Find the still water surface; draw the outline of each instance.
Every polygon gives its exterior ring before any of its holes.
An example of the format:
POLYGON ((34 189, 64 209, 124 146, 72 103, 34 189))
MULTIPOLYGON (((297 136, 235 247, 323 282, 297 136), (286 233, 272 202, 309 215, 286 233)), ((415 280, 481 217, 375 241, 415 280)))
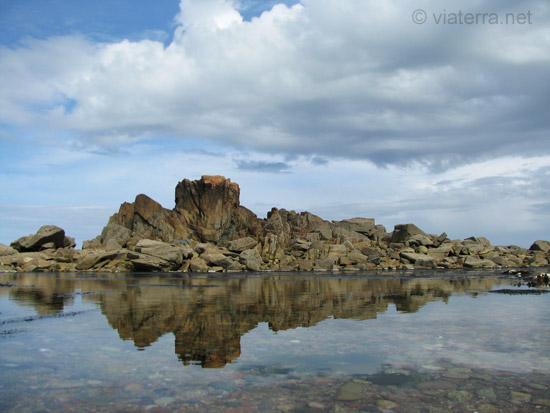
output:
POLYGON ((468 412, 501 412, 550 411, 550 294, 506 294, 501 291, 515 289, 516 281, 484 273, 429 273, 433 276, 412 277, 401 274, 359 276, 296 274, 156 275, 0 274, 0 411, 152 411, 220 411, 233 412, 278 411, 315 412, 325 411, 468 412))

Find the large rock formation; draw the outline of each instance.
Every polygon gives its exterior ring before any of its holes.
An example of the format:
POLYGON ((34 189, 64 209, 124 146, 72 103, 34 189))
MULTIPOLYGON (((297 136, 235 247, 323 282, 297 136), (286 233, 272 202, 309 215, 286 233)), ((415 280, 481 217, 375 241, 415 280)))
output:
POLYGON ((198 239, 209 242, 217 242, 240 235, 257 235, 260 226, 257 216, 246 208, 240 205, 239 199, 240 193, 239 185, 221 176, 211 176, 205 175, 199 180, 191 181, 186 179, 178 183, 175 192, 176 211, 198 239))
POLYGON ((83 248, 92 248, 105 247, 109 240, 114 240, 122 247, 129 245, 134 245, 141 239, 150 239, 171 242, 175 240, 183 240, 188 239, 191 235, 191 231, 176 211, 163 208, 160 204, 145 195, 139 194, 133 203, 123 203, 118 212, 111 216, 107 225, 103 230, 101 234, 93 240, 84 242, 83 248))
POLYGON ((221 176, 205 176, 198 180, 192 181, 185 179, 177 184, 175 194, 176 206, 171 210, 165 209, 160 204, 143 194, 138 195, 133 203, 122 203, 119 212, 112 216, 100 235, 93 240, 85 242, 84 248, 106 247, 108 241, 113 239, 122 247, 133 246, 141 239, 151 239, 166 242, 180 242, 186 244, 192 239, 203 242, 218 242, 244 235, 258 235, 260 231, 260 221, 253 212, 244 207, 240 206, 239 199, 240 190, 238 185, 221 176))
POLYGON ((133 203, 123 203, 96 239, 83 242, 83 251, 74 250, 74 240, 66 236, 60 227, 44 226, 36 233, 13 242, 10 248, 0 245, 0 271, 187 271, 308 271, 384 269, 505 267, 512 266, 545 266, 550 264, 550 242, 542 240, 536 241, 529 250, 515 246, 494 246, 484 237, 470 237, 464 240, 450 240, 445 232, 440 235, 428 234, 413 224, 398 224, 391 233, 370 218, 355 218, 329 222, 309 212, 297 212, 274 208, 268 212, 266 219, 261 219, 239 203, 240 187, 223 176, 204 176, 199 180, 192 181, 185 179, 177 184, 175 194, 175 207, 170 210, 143 194, 137 196, 133 203))

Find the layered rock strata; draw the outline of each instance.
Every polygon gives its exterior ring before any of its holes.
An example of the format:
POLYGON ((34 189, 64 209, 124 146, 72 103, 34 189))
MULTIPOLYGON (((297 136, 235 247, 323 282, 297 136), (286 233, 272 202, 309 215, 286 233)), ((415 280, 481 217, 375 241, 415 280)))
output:
POLYGON ((239 203, 240 187, 222 176, 204 176, 199 180, 192 181, 185 179, 176 185, 175 208, 170 210, 143 194, 137 196, 133 203, 123 203, 96 238, 83 243, 83 250, 74 250, 74 239, 67 237, 62 229, 54 226, 44 226, 36 233, 13 242, 10 247, 0 245, 0 271, 190 271, 195 272, 218 271, 311 271, 383 269, 508 267, 523 266, 547 266, 550 261, 550 241, 536 240, 529 250, 515 246, 494 246, 484 237, 472 237, 462 240, 449 240, 446 233, 429 235, 413 224, 398 224, 391 233, 371 218, 356 218, 330 222, 308 212, 298 212, 273 208, 263 220, 239 203))

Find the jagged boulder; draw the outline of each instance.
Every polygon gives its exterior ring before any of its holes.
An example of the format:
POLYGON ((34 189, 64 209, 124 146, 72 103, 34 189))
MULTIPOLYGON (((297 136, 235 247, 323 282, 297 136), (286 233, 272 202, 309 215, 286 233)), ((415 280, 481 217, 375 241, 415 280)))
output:
POLYGON ((62 248, 75 248, 76 246, 76 242, 74 237, 66 236, 65 235, 64 242, 64 247, 62 248))
POLYGON ((355 242, 357 241, 360 242, 366 241, 369 239, 367 236, 360 233, 354 231, 348 230, 342 227, 333 227, 332 231, 333 237, 336 237, 340 239, 346 239, 351 240, 355 242))
POLYGON ((221 253, 205 253, 200 257, 205 260, 207 264, 211 267, 221 267, 226 270, 239 270, 241 269, 240 265, 231 258, 221 253))
POLYGON ((462 248, 461 253, 465 255, 483 255, 493 250, 494 249, 486 238, 480 237, 472 237, 465 239, 462 243, 462 248))
POLYGON ((332 229, 328 227, 322 227, 317 230, 315 230, 319 233, 321 241, 322 240, 331 240, 333 236, 332 229))
POLYGON ((412 263, 416 266, 432 268, 435 268, 437 264, 435 258, 424 254, 421 254, 408 251, 402 251, 399 256, 405 259, 412 263))
POLYGON ((259 221, 255 214, 240 205, 239 201, 240 191, 239 185, 222 176, 203 175, 200 180, 191 181, 186 179, 177 184, 175 198, 176 202, 175 209, 183 218, 188 226, 200 240, 216 243, 224 239, 231 238, 238 234, 257 233, 260 227, 259 221))
POLYGON ((122 247, 132 247, 142 239, 148 239, 157 240, 165 242, 171 242, 175 240, 184 240, 190 238, 190 231, 177 213, 171 210, 165 209, 157 202, 145 195, 139 194, 133 203, 123 203, 118 212, 111 216, 108 223, 102 231, 101 235, 90 241, 86 241, 82 244, 84 249, 105 247, 109 240, 114 240, 122 247))
POLYGON ((0 243, 0 256, 6 256, 16 254, 18 251, 11 247, 4 244, 0 243))
POLYGON ((108 251, 117 251, 123 248, 122 247, 115 239, 109 239, 105 245, 105 249, 108 251))
POLYGON ((171 210, 164 208, 157 202, 143 194, 138 195, 133 203, 123 203, 118 212, 112 216, 100 235, 93 240, 83 243, 84 248, 100 248, 105 246, 110 239, 114 239, 122 247, 132 247, 143 238, 166 242, 194 240, 219 243, 224 240, 247 235, 258 236, 261 231, 261 221, 249 210, 239 205, 239 185, 221 176, 211 176, 205 175, 199 180, 192 181, 185 179, 177 184, 175 197, 176 203, 175 208, 171 210))
POLYGON ((489 240, 487 238, 483 237, 477 237, 474 236, 467 238, 463 241, 466 243, 471 242, 471 243, 480 244, 487 246, 491 246, 491 244, 489 240))
POLYGON ((294 251, 299 251, 303 252, 308 251, 311 247, 312 243, 303 239, 297 238, 291 240, 291 249, 294 251))
POLYGON ((333 244, 329 246, 329 250, 328 257, 329 258, 333 259, 334 261, 338 261, 339 258, 347 255, 348 249, 345 245, 341 244, 333 244))
POLYGON ((375 220, 372 218, 367 218, 355 217, 357 218, 346 219, 339 221, 332 221, 333 235, 345 236, 356 241, 361 241, 367 238, 375 240, 384 237, 386 234, 386 229, 382 224, 375 225, 375 220))
POLYGON ((496 265, 492 260, 483 259, 473 256, 467 256, 469 257, 465 257, 463 264, 464 267, 471 268, 492 267, 496 265))
POLYGON ((433 243, 434 244, 432 240, 429 236, 421 234, 417 234, 413 236, 408 240, 410 246, 433 246, 433 243))
POLYGON ((326 257, 328 258, 324 258, 315 260, 314 265, 314 270, 327 271, 329 271, 333 269, 335 265, 335 259, 331 257, 326 257))
MULTIPOLYGON (((91 251, 82 255, 76 265, 76 269, 81 270, 87 270, 98 269, 105 265, 107 262, 112 261, 123 256, 128 259, 127 253, 122 253, 118 251, 110 251, 100 250, 96 251, 90 250, 91 251)), ((133 256, 133 258, 138 258, 138 256, 133 256)))
POLYGON ((448 240, 447 235, 444 231, 442 234, 441 234, 433 240, 434 247, 436 247, 436 248, 440 246, 446 241, 448 240))
MULTIPOLYGON (((169 242, 180 239, 187 239, 190 235, 190 231, 177 214, 172 210, 168 210, 164 208, 158 203, 145 195, 142 194, 137 196, 133 206, 128 208, 128 218, 132 215, 132 237, 136 239, 142 239, 144 238, 169 242)), ((127 219, 124 215, 124 211, 122 211, 122 223, 127 219)))
POLYGON ((535 251, 533 255, 528 257, 523 262, 529 265, 535 267, 540 266, 544 266, 548 265, 547 254, 543 252, 539 251, 535 251))
POLYGON ((368 258, 367 262, 368 262, 375 265, 379 265, 381 261, 381 255, 386 253, 384 251, 379 248, 369 246, 365 246, 360 249, 360 252, 368 258))
POLYGON ((506 258, 501 256, 497 256, 490 259, 490 260, 496 264, 496 265, 505 267, 511 265, 510 261, 506 258))
POLYGON ((126 246, 132 235, 132 231, 128 228, 114 222, 108 224, 103 230, 101 236, 102 243, 106 244, 108 240, 112 240, 122 247, 126 246))
POLYGON ((192 220, 191 224, 198 230, 210 230, 222 233, 228 230, 231 222, 231 215, 239 207, 239 201, 240 189, 238 185, 221 176, 211 176, 205 175, 198 181, 192 181, 185 179, 177 184, 175 198, 176 204, 175 209, 186 213, 192 220))
POLYGON ((144 253, 140 253, 136 258, 132 258, 131 262, 135 271, 149 272, 153 272, 172 271, 179 269, 181 265, 181 260, 179 260, 179 255, 177 258, 169 257, 172 259, 165 259, 158 256, 144 253))
POLYGON ((193 257, 189 262, 189 270, 192 272, 207 272, 209 268, 208 269, 208 265, 205 260, 199 257, 193 257))
POLYGON ((367 218, 355 217, 357 218, 346 219, 339 221, 332 221, 334 226, 343 228, 349 231, 351 231, 366 235, 367 234, 371 234, 375 227, 375 220, 371 218, 367 218))
POLYGON ((359 251, 357 250, 353 250, 355 251, 351 251, 348 255, 348 258, 351 260, 352 264, 364 264, 368 262, 369 257, 363 254, 359 251))
POLYGON ((407 224, 401 224, 395 225, 394 230, 391 237, 391 242, 396 243, 403 243, 407 241, 416 235, 422 235, 428 237, 428 235, 423 231, 415 225, 411 223, 407 224))
POLYGON ((529 250, 534 251, 541 251, 547 253, 550 251, 550 242, 548 241, 541 240, 537 240, 530 246, 529 250))
POLYGON ((273 234, 277 235, 279 246, 284 249, 288 249, 292 239, 312 237, 308 234, 318 233, 321 239, 331 239, 333 235, 332 230, 332 224, 311 213, 307 212, 296 213, 295 211, 289 211, 282 209, 273 208, 267 215, 267 220, 263 226, 264 234, 273 234))
POLYGON ((258 243, 258 241, 251 237, 243 237, 245 238, 240 238, 229 242, 228 245, 228 249, 231 251, 240 253, 244 251, 255 247, 258 243))
POLYGON ((159 258, 173 264, 169 267, 176 269, 180 267, 183 261, 183 251, 180 247, 176 247, 164 242, 152 240, 145 239, 138 241, 134 249, 134 250, 142 255, 147 255, 159 258))
POLYGON ((65 236, 65 232, 63 229, 53 225, 45 225, 40 228, 37 233, 22 237, 11 243, 11 247, 20 252, 36 252, 42 249, 55 249, 59 248, 72 247, 76 246, 74 238, 65 236))
POLYGON ((239 262, 244 265, 247 270, 252 271, 260 271, 261 269, 262 259, 257 249, 247 249, 249 250, 242 251, 239 256, 239 262))
POLYGON ((12 270, 27 272, 47 272, 63 270, 62 266, 60 265, 49 256, 43 252, 22 252, 24 253, 19 253, 1 257, 0 262, 0 266, 4 266, 11 267, 12 270))
POLYGON ((441 260, 445 258, 454 253, 453 244, 443 244, 436 248, 430 248, 427 252, 427 254, 437 259, 437 260, 441 260))

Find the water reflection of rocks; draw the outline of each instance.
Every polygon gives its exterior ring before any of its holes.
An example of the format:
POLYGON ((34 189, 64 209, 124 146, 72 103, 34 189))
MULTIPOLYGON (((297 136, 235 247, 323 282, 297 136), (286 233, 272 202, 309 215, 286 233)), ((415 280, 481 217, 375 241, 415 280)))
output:
POLYGON ((175 352, 184 364, 197 364, 211 368, 222 367, 241 356, 240 337, 261 323, 267 323, 273 331, 312 326, 330 317, 363 320, 376 318, 378 313, 385 312, 391 304, 403 312, 415 312, 428 303, 437 300, 446 301, 451 294, 474 293, 491 290, 499 280, 492 278, 441 279, 427 278, 382 279, 318 277, 294 275, 278 275, 255 277, 181 277, 170 275, 149 277, 99 278, 80 279, 69 276, 4 274, 0 276, 1 282, 12 287, 0 289, 0 294, 8 293, 20 303, 34 306, 39 314, 53 314, 62 312, 64 306, 80 296, 83 301, 96 302, 112 327, 116 329, 122 339, 133 340, 137 347, 147 347, 168 332, 175 335, 175 352))

